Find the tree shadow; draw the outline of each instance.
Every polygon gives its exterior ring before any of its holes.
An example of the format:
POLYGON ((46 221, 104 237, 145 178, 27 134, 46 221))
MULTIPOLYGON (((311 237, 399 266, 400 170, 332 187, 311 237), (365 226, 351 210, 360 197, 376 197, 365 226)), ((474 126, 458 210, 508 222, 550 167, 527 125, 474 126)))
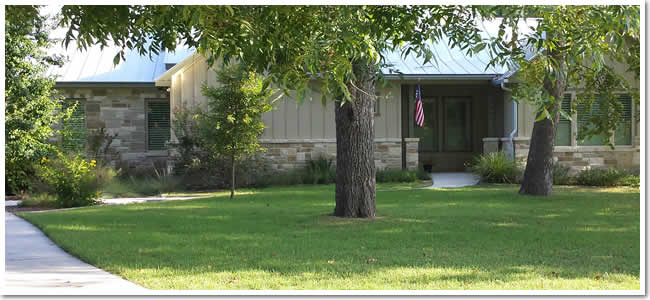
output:
POLYGON ((150 284, 153 288, 165 287, 141 278, 139 270, 152 270, 151 278, 172 278, 178 274, 214 277, 213 283, 182 288, 258 288, 250 282, 250 275, 270 280, 263 288, 328 288, 328 285, 313 287, 307 278, 330 282, 335 289, 371 288, 379 281, 384 289, 432 288, 456 289, 475 288, 513 288, 507 284, 521 280, 590 280, 607 274, 615 280, 640 280, 639 204, 634 193, 617 193, 593 196, 593 191, 578 189, 558 190, 552 198, 517 197, 513 187, 486 187, 451 190, 395 191, 377 194, 377 206, 380 217, 372 219, 351 219, 331 217, 324 212, 333 209, 332 192, 328 186, 283 193, 272 189, 260 191, 231 201, 227 197, 143 204, 88 210, 65 211, 35 215, 28 218, 38 223, 56 242, 88 262, 112 272, 150 284), (76 230, 91 226, 97 230, 76 230))

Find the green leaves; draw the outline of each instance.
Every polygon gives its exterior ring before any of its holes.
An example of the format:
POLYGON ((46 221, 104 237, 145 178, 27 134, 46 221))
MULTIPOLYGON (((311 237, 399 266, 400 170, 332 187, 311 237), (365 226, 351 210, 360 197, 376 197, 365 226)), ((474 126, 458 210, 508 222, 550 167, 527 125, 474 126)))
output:
POLYGON ((198 127, 197 131, 199 146, 213 155, 220 158, 232 158, 239 159, 244 156, 261 150, 258 140, 264 128, 261 117, 264 113, 273 109, 272 102, 278 99, 270 100, 273 92, 260 76, 243 70, 241 65, 233 64, 217 71, 217 80, 221 85, 217 87, 203 86, 201 91, 209 100, 207 110, 198 112, 198 127))
POLYGON ((11 6, 5 6, 6 23, 5 23, 5 149, 6 156, 5 165, 8 186, 10 190, 17 193, 26 188, 28 179, 34 176, 34 170, 33 165, 38 162, 43 154, 53 150, 53 145, 49 144, 48 140, 55 132, 53 127, 61 118, 65 111, 61 112, 61 96, 52 89, 55 83, 54 78, 46 76, 46 71, 49 67, 63 64, 61 57, 47 55, 46 50, 53 42, 48 37, 49 28, 45 19, 39 15, 37 6, 11 6))

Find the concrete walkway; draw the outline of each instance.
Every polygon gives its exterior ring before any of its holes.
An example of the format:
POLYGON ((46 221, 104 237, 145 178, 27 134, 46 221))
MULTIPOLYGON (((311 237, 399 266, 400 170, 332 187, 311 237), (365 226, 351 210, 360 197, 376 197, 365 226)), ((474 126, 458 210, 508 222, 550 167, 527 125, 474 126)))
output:
POLYGON ((148 294, 147 290, 135 284, 83 262, 67 253, 57 246, 37 228, 24 220, 10 213, 5 213, 5 284, 4 295, 28 295, 61 294, 65 295, 82 294, 134 295, 148 294))
POLYGON ((447 173, 431 173, 433 181, 433 185, 427 188, 452 188, 468 186, 475 185, 479 182, 479 177, 471 173, 465 172, 451 172, 447 173))
MULTIPOLYGON (((177 200, 185 200, 194 199, 200 197, 139 197, 135 198, 113 198, 99 199, 105 205, 118 205, 136 203, 140 203, 160 201, 177 200)), ((19 206, 22 202, 22 200, 14 200, 10 201, 5 201, 5 206, 19 206)))

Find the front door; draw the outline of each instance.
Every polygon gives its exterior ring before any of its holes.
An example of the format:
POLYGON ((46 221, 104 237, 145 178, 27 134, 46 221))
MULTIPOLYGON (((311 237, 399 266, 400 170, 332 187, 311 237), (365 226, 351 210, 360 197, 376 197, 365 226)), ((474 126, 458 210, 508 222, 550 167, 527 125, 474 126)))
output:
POLYGON ((424 127, 414 127, 415 136, 420 138, 419 147, 419 156, 423 166, 434 171, 464 171, 465 163, 470 160, 473 155, 472 150, 472 115, 472 97, 440 96, 440 97, 423 98, 423 107, 425 118, 424 127))

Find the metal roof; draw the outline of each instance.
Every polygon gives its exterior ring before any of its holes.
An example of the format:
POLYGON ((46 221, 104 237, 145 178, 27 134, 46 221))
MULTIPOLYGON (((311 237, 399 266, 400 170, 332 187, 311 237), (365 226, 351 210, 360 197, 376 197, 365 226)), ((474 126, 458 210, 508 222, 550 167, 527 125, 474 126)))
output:
POLYGON ((89 47, 86 51, 79 51, 72 44, 67 50, 62 46, 56 50, 49 50, 52 52, 68 56, 68 61, 61 67, 52 67, 48 70, 48 74, 53 75, 57 75, 57 83, 73 83, 77 82, 100 83, 109 83, 113 82, 130 83, 153 83, 155 79, 166 71, 165 64, 178 63, 194 51, 191 49, 179 48, 174 52, 164 52, 150 57, 147 55, 142 56, 137 51, 127 50, 125 60, 116 65, 113 64, 113 59, 120 49, 119 47, 107 47, 102 49, 98 46, 89 47))
MULTIPOLYGON (((72 43, 67 50, 59 44, 47 52, 68 55, 69 61, 62 67, 49 68, 49 74, 58 75, 57 83, 152 83, 156 81, 167 81, 171 75, 177 68, 167 70, 165 64, 179 64, 191 58, 195 50, 182 47, 177 48, 174 52, 164 52, 157 55, 147 56, 142 56, 135 51, 127 50, 125 61, 121 61, 117 66, 113 65, 113 59, 120 49, 119 47, 107 47, 101 50, 99 46, 90 47, 87 51, 78 51, 72 43)), ((382 73, 389 77, 408 77, 453 78, 463 77, 481 79, 491 76, 509 74, 508 66, 500 65, 486 68, 491 59, 488 48, 469 56, 461 49, 449 47, 448 38, 443 39, 429 45, 436 59, 424 64, 424 57, 417 57, 412 53, 405 57, 401 56, 401 51, 396 51, 384 53, 387 66, 381 68, 382 73)), ((498 30, 499 21, 480 23, 483 28, 483 38, 493 37, 498 30)), ((529 31, 530 23, 522 22, 519 27, 520 31, 529 31)), ((64 32, 57 32, 61 37, 64 32)))

